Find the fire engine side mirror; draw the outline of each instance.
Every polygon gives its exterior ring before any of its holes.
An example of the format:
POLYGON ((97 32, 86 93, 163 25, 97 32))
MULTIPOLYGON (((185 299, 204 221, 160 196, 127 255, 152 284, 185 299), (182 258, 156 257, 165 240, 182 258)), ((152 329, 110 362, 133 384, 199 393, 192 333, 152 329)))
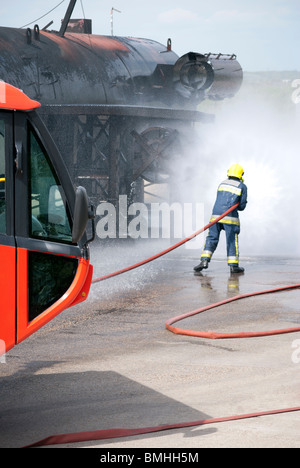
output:
POLYGON ((75 206, 74 211, 74 216, 72 234, 72 243, 76 244, 81 240, 86 230, 87 224, 89 219, 91 219, 88 197, 85 188, 79 186, 76 190, 75 206))

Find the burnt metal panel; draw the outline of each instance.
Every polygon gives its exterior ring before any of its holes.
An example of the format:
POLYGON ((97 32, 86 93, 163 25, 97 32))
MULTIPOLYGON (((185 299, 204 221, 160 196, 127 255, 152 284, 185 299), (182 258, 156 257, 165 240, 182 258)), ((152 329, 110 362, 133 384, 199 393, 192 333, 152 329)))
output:
POLYGON ((149 39, 105 36, 67 32, 62 36, 53 32, 40 31, 36 24, 33 35, 30 30, 0 27, 0 78, 21 89, 33 99, 40 101, 42 105, 47 104, 104 104, 143 105, 157 107, 173 107, 195 109, 198 103, 209 97, 221 99, 234 95, 238 90, 242 81, 242 70, 234 55, 210 54, 204 55, 191 52, 180 58, 169 47, 149 39))

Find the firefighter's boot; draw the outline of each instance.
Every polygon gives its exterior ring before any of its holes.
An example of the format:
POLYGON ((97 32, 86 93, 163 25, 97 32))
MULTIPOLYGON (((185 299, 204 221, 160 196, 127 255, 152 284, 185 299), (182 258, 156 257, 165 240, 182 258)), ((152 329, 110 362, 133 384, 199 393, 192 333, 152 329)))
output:
POLYGON ((194 269, 195 272, 200 272, 204 269, 207 269, 208 267, 208 263, 209 263, 207 259, 202 259, 199 265, 195 266, 194 269))
POLYGON ((230 268, 230 273, 233 274, 241 274, 245 272, 244 268, 240 267, 237 265, 231 265, 230 268))

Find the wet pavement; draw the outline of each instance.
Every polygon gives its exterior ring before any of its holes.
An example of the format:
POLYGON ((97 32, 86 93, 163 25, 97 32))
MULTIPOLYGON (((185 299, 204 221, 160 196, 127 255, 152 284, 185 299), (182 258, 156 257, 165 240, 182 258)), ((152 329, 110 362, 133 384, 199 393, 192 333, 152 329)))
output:
MULTIPOLYGON (((216 256, 203 275, 194 275, 193 268, 199 261, 198 252, 183 247, 154 262, 115 278, 92 285, 90 296, 86 302, 66 311, 26 341, 8 352, 0 366, 0 447, 21 447, 50 435, 122 427, 138 428, 287 408, 300 406, 300 333, 249 339, 210 340, 172 334, 164 328, 167 319, 235 295, 300 283, 300 259, 273 257, 243 257, 241 263, 246 269, 245 275, 231 277, 224 258, 216 256)), ((300 447, 300 412, 296 412, 120 439, 72 444, 62 447, 136 448, 273 447, 300 447)), ((251 298, 226 305, 180 322, 181 327, 197 330, 222 332, 259 331, 300 326, 300 289, 292 291, 251 298)), ((92 248, 92 262, 95 267, 94 278, 127 266, 160 251, 160 243, 133 244, 92 248)))

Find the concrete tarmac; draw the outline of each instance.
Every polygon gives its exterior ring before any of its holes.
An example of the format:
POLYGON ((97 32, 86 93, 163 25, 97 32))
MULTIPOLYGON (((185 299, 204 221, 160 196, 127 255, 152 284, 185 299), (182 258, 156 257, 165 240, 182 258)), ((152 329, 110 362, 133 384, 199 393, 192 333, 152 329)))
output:
MULTIPOLYGON (((66 311, 34 335, 7 353, 0 365, 0 447, 21 447, 51 435, 114 428, 137 428, 288 408, 300 406, 300 333, 249 339, 212 340, 175 335, 165 329, 165 321, 172 317, 239 294, 300 283, 300 259, 273 257, 245 257, 240 260, 246 271, 244 275, 231 277, 224 258, 216 256, 203 275, 194 276, 193 268, 199 261, 198 252, 183 247, 152 263, 118 277, 93 285, 87 301, 66 311)), ((112 448, 251 448, 300 447, 300 412, 296 412, 156 433, 128 438, 61 445, 57 447, 96 447, 105 453, 112 448)), ((300 326, 300 289, 292 291, 262 296, 232 303, 181 322, 178 326, 189 329, 222 332, 259 331, 300 326)), ((161 246, 146 244, 93 247, 92 256, 96 277, 124 267, 158 252, 161 246)))

